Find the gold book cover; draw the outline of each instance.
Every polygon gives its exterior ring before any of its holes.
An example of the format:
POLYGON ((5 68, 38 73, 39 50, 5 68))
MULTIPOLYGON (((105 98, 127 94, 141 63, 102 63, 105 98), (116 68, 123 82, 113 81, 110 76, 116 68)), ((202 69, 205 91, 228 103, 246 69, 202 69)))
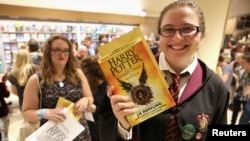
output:
POLYGON ((109 43, 98 48, 100 55, 99 64, 109 84, 115 86, 114 94, 118 94, 131 97, 131 102, 134 102, 137 106, 137 113, 130 115, 126 117, 131 126, 136 125, 166 110, 176 105, 168 89, 169 86, 166 81, 161 71, 158 66, 158 64, 145 39, 139 28, 137 28, 123 35, 109 43))
MULTIPOLYGON (((63 106, 61 107, 67 108, 65 107, 69 108, 69 111, 73 113, 74 111, 74 106, 68 107, 72 104, 74 105, 74 103, 69 100, 66 99, 62 97, 59 97, 57 103, 56 107, 63 106)), ((78 121, 81 117, 82 116, 75 115, 73 114, 78 121)))

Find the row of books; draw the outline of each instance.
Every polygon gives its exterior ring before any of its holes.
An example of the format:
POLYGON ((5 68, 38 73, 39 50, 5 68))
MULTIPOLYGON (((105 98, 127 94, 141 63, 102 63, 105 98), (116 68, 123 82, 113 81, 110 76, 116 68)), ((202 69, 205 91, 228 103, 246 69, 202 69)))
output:
POLYGON ((134 27, 125 28, 123 27, 115 27, 109 26, 103 25, 105 26, 80 26, 80 32, 83 33, 88 33, 103 34, 124 34, 134 29, 134 27))
POLYGON ((136 26, 129 26, 109 25, 101 25, 97 24, 81 25, 65 25, 59 24, 61 25, 55 24, 22 24, 18 23, 14 24, 12 23, 8 23, 10 24, 1 24, 0 26, 1 32, 54 32, 59 33, 68 32, 75 33, 77 32, 84 33, 82 32, 87 33, 106 34, 124 34, 136 28, 136 26))
POLYGON ((73 33, 11 33, 9 34, 6 33, 2 34, 2 41, 5 42, 27 42, 32 38, 37 39, 39 41, 43 42, 49 38, 49 37, 59 34, 61 34, 69 38, 69 39, 73 38, 71 39, 77 39, 77 34, 73 33))
POLYGON ((51 22, 41 22, 19 21, 10 21, 0 20, 0 36, 2 45, 0 47, 3 47, 5 62, 11 67, 14 60, 14 55, 17 50, 23 45, 27 44, 29 40, 33 38, 37 40, 42 47, 44 43, 49 37, 60 34, 63 35, 69 38, 69 39, 73 39, 79 42, 87 36, 91 36, 93 42, 97 43, 100 35, 103 34, 107 35, 109 41, 119 37, 119 36, 132 30, 137 26, 127 25, 119 25, 91 24, 73 23, 51 22))
POLYGON ((6 25, 1 25, 1 31, 4 32, 76 32, 76 26, 68 25, 51 25, 35 24, 5 24, 6 25))
POLYGON ((108 39, 110 41, 117 38, 121 36, 120 34, 101 34, 91 33, 93 34, 89 33, 84 33, 80 34, 80 39, 83 39, 87 36, 91 37, 92 41, 95 41, 93 42, 98 41, 100 35, 106 35, 106 36, 108 39))

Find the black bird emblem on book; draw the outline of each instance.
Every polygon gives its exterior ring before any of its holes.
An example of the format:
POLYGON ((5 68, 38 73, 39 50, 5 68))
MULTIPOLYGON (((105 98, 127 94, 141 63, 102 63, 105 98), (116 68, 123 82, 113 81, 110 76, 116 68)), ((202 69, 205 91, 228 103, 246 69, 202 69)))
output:
POLYGON ((135 104, 141 105, 145 105, 150 103, 153 98, 153 93, 151 89, 146 83, 147 79, 148 79, 148 75, 145 69, 145 67, 143 63, 141 74, 139 80, 139 84, 134 86, 134 85, 127 82, 121 80, 117 78, 118 82, 119 82, 121 87, 127 92, 130 93, 132 100, 135 104))

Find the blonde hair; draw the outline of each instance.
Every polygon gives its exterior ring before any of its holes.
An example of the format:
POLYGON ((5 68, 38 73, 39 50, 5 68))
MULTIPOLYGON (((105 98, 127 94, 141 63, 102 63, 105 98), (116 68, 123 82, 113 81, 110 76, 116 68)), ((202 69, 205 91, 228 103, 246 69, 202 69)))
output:
POLYGON ((19 85, 21 86, 25 86, 26 83, 29 77, 30 73, 36 72, 35 71, 34 66, 33 66, 31 57, 28 51, 29 50, 24 49, 20 49, 16 54, 14 65, 13 72, 17 79, 19 85))

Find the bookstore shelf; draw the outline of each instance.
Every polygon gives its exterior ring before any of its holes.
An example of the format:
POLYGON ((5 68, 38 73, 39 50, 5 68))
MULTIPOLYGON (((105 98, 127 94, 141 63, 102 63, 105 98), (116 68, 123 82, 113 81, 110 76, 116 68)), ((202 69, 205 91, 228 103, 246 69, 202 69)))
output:
POLYGON ((0 20, 0 38, 1 36, 0 45, 0 62, 2 62, 2 69, 0 71, 5 71, 11 69, 15 56, 15 54, 20 47, 21 46, 27 44, 30 39, 36 39, 39 43, 41 47, 45 41, 50 37, 56 35, 63 35, 70 39, 77 40, 78 44, 82 44, 82 40, 87 36, 91 36, 93 42, 97 44, 99 36, 103 34, 107 36, 110 41, 132 30, 139 26, 131 25, 113 25, 109 24, 89 23, 72 23, 56 21, 34 21, 12 20, 0 20))

